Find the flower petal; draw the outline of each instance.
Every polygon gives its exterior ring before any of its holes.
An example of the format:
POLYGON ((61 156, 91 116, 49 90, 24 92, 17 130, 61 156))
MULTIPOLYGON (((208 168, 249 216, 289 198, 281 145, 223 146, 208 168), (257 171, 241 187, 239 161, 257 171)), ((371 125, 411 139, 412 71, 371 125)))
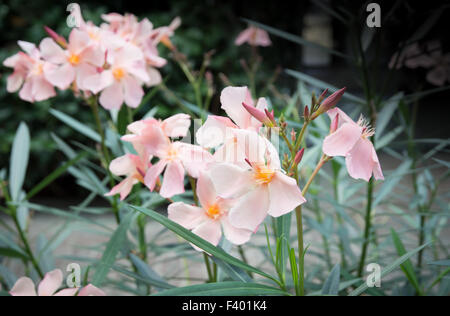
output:
POLYGON ((190 116, 186 114, 176 114, 164 120, 162 124, 165 134, 169 137, 175 138, 180 137, 185 137, 188 133, 191 122, 190 120, 190 116))
POLYGON ((249 105, 253 106, 253 101, 250 95, 249 91, 247 87, 226 87, 222 92, 220 98, 222 106, 221 107, 234 122, 237 125, 241 128, 245 129, 250 127, 251 115, 245 109, 242 104, 243 102, 249 105))
POLYGON ((196 189, 196 193, 200 202, 200 203, 204 209, 207 209, 215 203, 217 198, 217 194, 214 188, 213 182, 207 173, 203 171, 200 171, 198 179, 196 189))
POLYGON ((175 195, 180 194, 184 192, 184 179, 185 171, 182 164, 177 161, 173 161, 168 163, 165 171, 162 185, 160 191, 160 195, 165 198, 169 198, 175 195))
POLYGON ((57 269, 56 269, 45 274, 44 278, 40 283, 38 287, 38 295, 41 296, 52 296, 58 289, 62 284, 63 280, 63 274, 61 270, 57 269))
POLYGON ((23 277, 18 280, 17 281, 9 293, 13 296, 37 296, 37 295, 33 281, 29 278, 27 277, 23 277))
POLYGON ((126 76, 122 81, 123 81, 124 91, 124 99, 126 104, 130 107, 134 108, 138 107, 141 102, 143 95, 144 97, 144 92, 141 86, 136 79, 130 76, 126 76))
POLYGON ((241 228, 253 231, 263 222, 268 213, 270 204, 269 195, 269 191, 267 185, 260 185, 255 188, 237 200, 236 204, 231 209, 229 213, 229 220, 232 225, 237 228, 241 228))
POLYGON ((272 180, 269 184, 270 204, 269 211, 269 215, 276 217, 281 216, 292 211, 298 206, 306 202, 305 198, 302 195, 302 193, 295 180, 280 172, 276 172, 272 180))
POLYGON ((208 148, 214 148, 224 143, 226 136, 227 128, 236 128, 237 126, 228 118, 219 116, 209 115, 207 119, 203 125, 197 130, 196 135, 196 139, 197 143, 203 147, 208 148))
POLYGON ((75 295, 79 290, 79 288, 66 288, 68 289, 64 289, 60 291, 59 291, 52 296, 75 296, 75 295))
POLYGON ((362 132, 362 128, 355 124, 349 123, 345 123, 333 133, 329 135, 324 139, 322 148, 324 153, 328 156, 332 157, 337 156, 345 156, 355 145, 361 138, 362 132))
POLYGON ((60 66, 56 67, 54 65, 46 63, 43 68, 45 78, 53 85, 63 90, 68 88, 71 83, 75 80, 76 73, 74 68, 68 63, 65 63, 60 66))
POLYGON ((66 55, 64 51, 53 39, 49 38, 44 38, 41 42, 39 46, 40 51, 43 58, 44 59, 52 63, 57 64, 61 64, 66 63, 67 59, 66 60, 66 55))
POLYGON ((213 156, 206 150, 199 146, 186 143, 179 142, 175 142, 178 148, 179 152, 179 157, 185 167, 188 174, 196 179, 198 177, 200 172, 207 169, 207 168, 214 160, 213 156))
MULTIPOLYGON (((198 226, 192 230, 193 233, 214 245, 215 246, 217 246, 220 240, 222 234, 220 222, 214 220, 208 219, 198 226)), ((196 246, 192 244, 193 247, 198 251, 202 251, 201 249, 196 246)))
POLYGON ((168 210, 168 218, 173 221, 177 223, 187 229, 192 229, 199 225, 200 223, 206 219, 205 210, 196 206, 186 204, 182 202, 176 202, 169 205, 168 210))
POLYGON ((167 164, 167 160, 160 160, 155 164, 150 167, 145 176, 144 181, 145 185, 152 191, 153 191, 156 184, 156 182, 159 176, 163 171, 167 164))
POLYGON ((211 166, 210 171, 211 178, 218 195, 224 198, 236 198, 241 196, 251 190, 252 190, 255 185, 255 182, 250 171, 239 167, 229 163, 222 163, 211 166))
POLYGON ((346 156, 346 164, 349 175, 353 178, 358 179, 362 179, 369 182, 374 167, 373 152, 373 144, 367 139, 360 138, 360 139, 346 156))
POLYGON ((224 216, 221 220, 222 225, 225 237, 232 243, 236 245, 241 245, 249 241, 253 233, 251 230, 250 230, 239 228, 234 227, 230 222, 228 216, 224 216))
POLYGON ((127 154, 112 160, 109 166, 110 171, 115 175, 120 176, 122 176, 130 174, 134 172, 136 168, 136 166, 133 159, 131 154, 127 154))
POLYGON ((105 88, 102 92, 99 99, 100 104, 106 109, 110 110, 111 109, 120 109, 121 106, 124 100, 123 92, 123 88, 121 84, 117 82, 116 82, 111 85, 105 88))
POLYGON ((106 296, 105 292, 96 287, 91 284, 88 284, 88 285, 82 288, 79 293, 78 296, 106 296))

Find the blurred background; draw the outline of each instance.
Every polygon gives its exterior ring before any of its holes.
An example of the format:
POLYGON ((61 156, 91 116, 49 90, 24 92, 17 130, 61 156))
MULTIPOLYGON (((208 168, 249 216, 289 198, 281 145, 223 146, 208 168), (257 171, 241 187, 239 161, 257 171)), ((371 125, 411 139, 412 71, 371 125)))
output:
MULTIPOLYGON (((392 72, 389 68, 389 62, 401 44, 413 39, 422 47, 427 47, 428 43, 438 41, 443 55, 450 51, 448 32, 450 28, 450 11, 448 1, 380 1, 382 24, 376 31, 364 27, 368 13, 366 9, 368 2, 349 0, 294 1, 230 1, 208 0, 186 1, 111 1, 78 1, 85 19, 99 24, 103 13, 115 12, 122 13, 131 12, 140 18, 147 17, 156 26, 167 25, 176 15, 182 18, 182 25, 176 32, 172 42, 184 54, 195 69, 200 67, 205 53, 214 50, 209 69, 214 79, 215 92, 212 99, 211 112, 217 112, 220 106, 219 95, 225 83, 219 74, 223 74, 235 85, 248 85, 247 78, 239 60, 250 56, 251 50, 244 46, 238 47, 234 45, 235 38, 247 25, 243 18, 256 21, 329 48, 348 56, 353 56, 353 38, 348 26, 356 30, 365 50, 366 62, 371 65, 369 69, 374 78, 372 84, 389 97, 402 90, 405 95, 432 90, 417 101, 417 123, 414 127, 416 138, 432 138, 448 139, 450 135, 450 103, 450 61, 441 56, 437 64, 447 77, 443 85, 430 82, 426 77, 432 69, 403 67, 392 72), (343 22, 341 17, 353 17, 343 22)), ((86 142, 84 138, 49 114, 48 109, 52 107, 64 112, 85 123, 92 123, 90 110, 80 110, 80 104, 70 92, 60 92, 57 97, 33 104, 20 100, 17 94, 11 94, 6 92, 6 80, 11 70, 1 65, 0 72, 0 169, 8 166, 12 140, 20 121, 25 121, 32 131, 32 149, 28 177, 24 190, 28 190, 55 168, 63 157, 56 149, 50 134, 51 130, 64 139, 86 142)), ((339 87, 347 86, 349 92, 360 97, 364 95, 361 74, 345 58, 296 43, 290 40, 270 34, 273 45, 258 51, 264 60, 259 77, 262 86, 280 68, 276 84, 279 93, 292 94, 298 82, 282 70, 287 69, 297 70, 339 87)), ((0 61, 18 51, 17 40, 39 43, 46 35, 42 26, 48 26, 67 37, 71 29, 66 25, 67 5, 74 1, 22 0, 3 0, 0 4, 0 61)), ((187 96, 188 102, 193 100, 191 89, 183 74, 172 60, 168 58, 170 63, 161 70, 167 86, 178 94, 187 96)), ((60 178, 39 195, 75 199, 84 195, 71 176, 60 178)), ((177 110, 176 105, 168 100, 163 94, 157 93, 150 103, 159 107, 158 115, 167 116, 177 110)), ((168 50, 160 52, 163 57, 169 57, 168 50)))

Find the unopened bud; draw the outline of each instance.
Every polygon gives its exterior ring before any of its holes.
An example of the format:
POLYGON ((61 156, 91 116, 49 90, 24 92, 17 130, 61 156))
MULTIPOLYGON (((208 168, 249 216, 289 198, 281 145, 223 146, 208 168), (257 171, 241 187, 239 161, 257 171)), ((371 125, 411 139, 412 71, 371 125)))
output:
POLYGON ((290 134, 291 138, 291 139, 294 143, 296 140, 296 133, 294 129, 292 129, 290 134))
POLYGON ((325 89, 319 97, 318 102, 319 104, 323 101, 325 97, 328 92, 328 88, 326 89, 325 89))
POLYGON ((65 48, 68 46, 67 42, 64 37, 63 37, 50 28, 46 26, 44 26, 45 31, 46 31, 51 38, 58 44, 62 47, 65 48))
POLYGON ((272 124, 271 120, 269 118, 266 113, 253 106, 248 105, 243 102, 242 104, 247 111, 256 119, 262 123, 266 125, 267 125, 271 126, 272 124))
POLYGON ((313 120, 319 116, 320 115, 326 112, 335 106, 340 100, 345 92, 346 88, 347 87, 344 87, 331 95, 323 101, 318 109, 312 114, 311 119, 313 120))
POLYGON ((267 109, 264 109, 264 111, 267 117, 274 126, 278 125, 277 124, 276 121, 274 117, 274 113, 273 109, 270 113, 267 109))
POLYGON ((307 106, 305 106, 303 115, 305 119, 309 119, 310 112, 309 111, 309 107, 307 106))
POLYGON ((296 155, 294 159, 294 164, 297 165, 301 162, 304 152, 304 148, 303 148, 299 150, 296 155))

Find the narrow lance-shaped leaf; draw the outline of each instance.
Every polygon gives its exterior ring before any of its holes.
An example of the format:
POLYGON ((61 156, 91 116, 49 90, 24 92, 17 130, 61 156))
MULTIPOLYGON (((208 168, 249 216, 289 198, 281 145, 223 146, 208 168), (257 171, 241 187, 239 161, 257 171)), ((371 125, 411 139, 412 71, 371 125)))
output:
POLYGON ((14 201, 16 201, 19 199, 25 177, 28 164, 30 147, 30 137, 29 130, 26 124, 22 122, 19 127, 15 136, 12 148, 10 159, 10 164, 9 187, 11 196, 14 201))

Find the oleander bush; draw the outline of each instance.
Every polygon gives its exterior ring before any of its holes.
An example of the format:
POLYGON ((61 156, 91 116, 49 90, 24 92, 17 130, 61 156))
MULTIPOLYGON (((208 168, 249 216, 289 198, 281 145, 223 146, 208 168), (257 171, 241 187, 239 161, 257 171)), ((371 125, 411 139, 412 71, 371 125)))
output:
POLYGON ((83 12, 77 4, 70 5, 67 19, 57 27, 42 26, 31 41, 18 40, 15 52, 1 57, 6 70, 2 83, 12 104, 1 110, 6 117, 14 117, 1 128, 12 141, 2 151, 0 223, 0 282, 3 295, 61 296, 144 295, 274 295, 290 296, 343 295, 449 295, 448 176, 448 138, 416 138, 419 100, 448 90, 450 66, 444 43, 426 37, 439 17, 432 15, 415 33, 393 49, 384 63, 381 77, 374 69, 382 64, 369 48, 380 42, 365 26, 356 13, 319 3, 348 29, 353 45, 348 54, 310 42, 304 38, 253 20, 243 20, 248 25, 235 38, 222 29, 184 29, 183 15, 142 17, 129 13, 105 13, 104 7, 83 12), (361 91, 346 88, 345 80, 337 87, 300 71, 273 66, 266 58, 279 41, 312 47, 344 60, 358 75, 361 91), (74 183, 61 189, 69 196, 83 197, 81 202, 66 209, 50 206, 35 199, 62 176, 70 176, 74 183), (77 231, 105 238, 93 246, 77 245, 78 249, 89 251, 91 256, 68 254, 61 256, 59 249, 77 231), (422 79, 413 93, 391 88, 397 71, 421 71, 422 79), (58 220, 53 230, 30 237, 34 218, 45 215, 58 220), (213 43, 231 43, 222 49, 204 51, 190 39, 210 36, 213 43), (43 175, 37 166, 58 160, 57 166, 43 175), (54 258, 72 262, 67 268, 54 265, 54 258), (21 116, 14 107, 16 103, 31 113, 21 116), (31 158, 34 151, 40 152, 38 162, 31 158))

